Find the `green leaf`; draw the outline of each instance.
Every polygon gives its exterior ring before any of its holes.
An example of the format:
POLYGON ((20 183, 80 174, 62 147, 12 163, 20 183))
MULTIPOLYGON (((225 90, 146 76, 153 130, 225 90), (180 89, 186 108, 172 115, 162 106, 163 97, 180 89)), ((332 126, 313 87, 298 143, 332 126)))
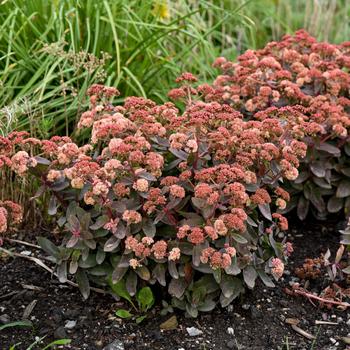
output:
POLYGON ((216 306, 216 302, 208 298, 203 303, 198 306, 198 311, 205 312, 209 312, 213 310, 216 306))
POLYGON ((147 317, 147 315, 143 315, 136 318, 136 323, 139 324, 147 317))
POLYGON ((186 303, 186 311, 191 317, 196 318, 198 317, 198 309, 192 305, 188 303, 186 303))
POLYGON ((17 321, 0 326, 0 331, 1 331, 7 328, 16 327, 33 327, 33 326, 32 322, 27 320, 22 320, 24 321, 17 321))
POLYGON ((71 339, 59 339, 54 341, 49 344, 44 348, 41 350, 46 350, 51 348, 57 345, 67 345, 71 343, 71 339))
POLYGON ((60 254, 59 248, 51 242, 51 241, 44 237, 38 237, 38 243, 45 252, 54 257, 57 258, 59 257, 59 252, 60 254))
POLYGON ((134 315, 132 314, 127 310, 124 309, 120 309, 116 311, 116 316, 121 317, 119 318, 127 319, 132 317, 134 315))
POLYGON ((114 293, 118 296, 128 301, 134 308, 136 311, 136 308, 133 302, 132 301, 131 297, 126 288, 125 282, 123 279, 116 283, 113 283, 111 278, 109 278, 108 282, 111 289, 113 293, 114 293))
POLYGON ((150 287, 144 287, 137 293, 136 298, 140 307, 141 311, 145 312, 150 309, 153 305, 155 300, 154 297, 153 293, 150 287))
POLYGON ((345 274, 350 274, 350 266, 347 267, 343 269, 342 268, 342 272, 347 273, 345 274))
POLYGON ((207 290, 205 286, 203 285, 204 286, 194 287, 194 289, 191 297, 191 301, 192 305, 194 305, 198 306, 204 299, 207 293, 207 290))

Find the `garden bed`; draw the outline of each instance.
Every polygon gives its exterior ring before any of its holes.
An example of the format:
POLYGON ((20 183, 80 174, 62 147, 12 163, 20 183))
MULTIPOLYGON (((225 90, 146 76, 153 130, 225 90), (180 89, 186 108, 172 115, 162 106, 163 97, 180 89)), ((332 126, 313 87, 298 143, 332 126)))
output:
MULTIPOLYGON (((159 316, 159 308, 155 308, 141 325, 115 317, 115 309, 128 306, 116 301, 110 296, 94 293, 84 302, 78 289, 58 282, 58 280, 40 267, 29 261, 20 258, 0 260, 0 322, 15 321, 20 320, 26 307, 35 300, 37 301, 29 317, 35 328, 9 328, 0 332, 1 349, 7 349, 15 343, 22 342, 18 349, 23 349, 37 337, 46 336, 45 343, 56 338, 72 338, 71 345, 63 347, 69 349, 101 349, 115 340, 122 342, 125 349, 266 349, 345 349, 346 345, 342 342, 341 337, 346 337, 349 331, 349 312, 335 309, 327 309, 312 305, 307 298, 287 295, 284 288, 290 287, 290 281, 295 281, 294 268, 301 265, 306 257, 316 258, 330 246, 333 255, 338 246, 339 238, 337 232, 339 224, 335 221, 326 225, 321 223, 310 223, 292 227, 290 233, 294 240, 295 252, 283 278, 276 288, 268 289, 262 285, 250 292, 227 309, 216 308, 213 312, 201 314, 198 319, 185 319, 181 313, 177 313, 178 327, 174 330, 160 330, 160 324, 173 315, 159 316), (294 331, 284 319, 291 318, 300 320, 298 327, 315 336, 316 340, 308 340, 294 331), (195 327, 204 333, 198 336, 191 337, 186 330, 187 327, 195 327), (315 321, 335 322, 339 325, 316 325, 315 321), (65 328, 76 323, 72 329, 65 328)), ((17 252, 30 251, 32 256, 43 257, 42 253, 34 248, 6 243, 5 248, 15 248, 17 252)), ((323 284, 311 283, 309 290, 319 293, 329 282, 323 279, 323 284)), ((18 234, 18 238, 29 240, 29 236, 18 234)), ((31 237, 34 242, 35 233, 31 237)))

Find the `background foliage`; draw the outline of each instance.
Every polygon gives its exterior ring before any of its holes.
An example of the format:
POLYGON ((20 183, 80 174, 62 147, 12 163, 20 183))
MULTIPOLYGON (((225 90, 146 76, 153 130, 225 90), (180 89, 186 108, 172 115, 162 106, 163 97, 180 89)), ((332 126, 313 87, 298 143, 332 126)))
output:
POLYGON ((177 1, 155 0, 103 0, 99 1, 81 0, 5 0, 0 3, 0 85, 0 130, 3 135, 16 128, 28 130, 35 136, 47 137, 56 134, 70 134, 82 111, 87 107, 86 90, 92 83, 99 82, 118 87, 123 97, 137 95, 163 101, 175 77, 182 71, 190 71, 199 75, 203 81, 210 81, 215 74, 211 64, 217 56, 225 56, 232 59, 249 48, 254 49, 264 46, 268 41, 279 39, 284 33, 290 33, 300 28, 304 28, 321 40, 330 40, 337 43, 349 38, 350 25, 347 19, 350 9, 350 4, 344 0, 307 1, 265 0, 254 1, 232 0, 181 0, 177 1))

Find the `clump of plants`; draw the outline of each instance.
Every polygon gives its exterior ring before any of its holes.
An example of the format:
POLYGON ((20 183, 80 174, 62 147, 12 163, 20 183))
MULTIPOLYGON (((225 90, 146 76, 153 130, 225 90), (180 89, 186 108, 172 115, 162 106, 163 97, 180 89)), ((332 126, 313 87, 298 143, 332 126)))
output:
POLYGON ((301 29, 294 36, 286 35, 281 42, 270 42, 265 48, 255 51, 249 50, 239 57, 237 62, 231 62, 223 58, 216 59, 215 65, 222 70, 222 75, 218 76, 212 86, 208 86, 205 92, 205 100, 226 104, 241 112, 246 120, 263 120, 275 118, 281 122, 285 128, 289 128, 294 138, 307 144, 307 153, 299 168, 299 176, 294 180, 285 181, 282 187, 290 192, 292 199, 284 212, 297 208, 298 217, 303 220, 310 210, 318 219, 324 219, 330 213, 344 212, 349 215, 350 203, 350 138, 349 134, 350 122, 350 101, 349 97, 350 77, 349 73, 350 63, 350 42, 345 42, 339 45, 335 45, 324 42, 319 42, 301 29))
MULTIPOLYGON (((183 74, 175 81, 180 85, 167 94, 174 102, 159 104, 146 98, 127 97, 122 105, 114 105, 112 100, 120 94, 115 88, 95 84, 88 90, 90 109, 82 114, 77 128, 89 142, 80 146, 67 137, 54 136, 48 140, 39 140, 24 132, 14 132, 0 139, 0 168, 7 168, 20 177, 35 179, 40 185, 34 197, 49 196, 48 214, 55 218, 64 235, 59 247, 46 238, 39 238, 39 243, 56 261, 58 278, 63 282, 73 275, 86 299, 90 293, 90 283, 101 285, 130 303, 134 311, 118 310, 120 317, 136 317, 141 323, 145 312, 154 302, 152 288, 159 287, 167 308, 180 308, 193 318, 201 311, 210 311, 219 303, 224 308, 248 288, 253 288, 258 277, 269 287, 283 275, 284 264, 293 249, 282 232, 288 229, 287 219, 281 214, 295 207, 301 220, 305 218, 310 208, 317 217, 324 218, 329 212, 348 211, 350 191, 348 175, 349 127, 349 44, 334 45, 318 43, 303 30, 292 36, 286 36, 280 43, 270 43, 263 50, 247 51, 235 64, 220 57, 215 64, 225 72, 211 85, 198 83, 196 77, 189 73, 183 74)), ((329 272, 347 273, 335 263, 323 262, 329 272)), ((310 260, 301 273, 312 274, 314 261, 310 260)), ((345 229, 342 243, 347 244, 348 229, 345 229)))
POLYGON ((206 86, 195 87, 196 78, 191 73, 185 73, 176 80, 181 86, 169 94, 182 98, 183 104, 177 107, 169 102, 160 105, 148 99, 135 97, 126 98, 124 105, 113 106, 111 99, 119 93, 115 88, 94 85, 89 90, 91 109, 82 115, 78 127, 90 133, 90 142, 80 147, 68 137, 54 137, 48 140, 37 140, 24 133, 14 133, 3 139, 2 162, 19 176, 34 176, 41 184, 35 197, 50 192, 48 213, 56 218, 65 235, 60 246, 56 246, 44 237, 38 241, 46 251, 55 258, 59 280, 66 281, 69 275, 74 275, 84 297, 89 297, 91 282, 104 286, 117 294, 120 287, 132 297, 139 297, 138 290, 147 286, 159 285, 172 299, 172 306, 185 310, 190 316, 197 316, 198 311, 211 311, 218 302, 225 308, 247 288, 253 288, 258 277, 268 286, 274 285, 269 275, 278 280, 283 274, 285 260, 294 248, 284 239, 277 239, 288 226, 287 219, 275 211, 285 207, 290 195, 280 187, 284 179, 294 180, 298 175, 299 158, 305 156, 306 145, 295 138, 277 118, 244 121, 241 113, 227 104, 204 101, 201 97, 206 86))

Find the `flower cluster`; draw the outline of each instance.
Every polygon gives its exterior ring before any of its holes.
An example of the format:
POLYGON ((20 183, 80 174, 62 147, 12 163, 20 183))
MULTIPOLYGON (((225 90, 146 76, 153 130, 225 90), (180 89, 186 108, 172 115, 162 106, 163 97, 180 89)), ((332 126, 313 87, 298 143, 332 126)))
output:
POLYGON ((291 137, 296 140, 284 149, 285 159, 281 165, 289 184, 286 188, 293 194, 293 199, 287 208, 282 200, 278 200, 277 206, 283 211, 291 210, 294 206, 298 208, 298 217, 305 219, 310 207, 317 217, 324 218, 327 214, 343 210, 348 213, 350 206, 349 176, 350 134, 350 100, 349 96, 350 80, 350 58, 349 41, 336 45, 318 41, 302 29, 294 35, 287 35, 279 42, 268 43, 265 48, 255 51, 249 50, 239 57, 237 62, 231 62, 221 56, 213 64, 222 71, 211 86, 205 86, 200 91, 206 101, 229 105, 242 113, 246 119, 264 121, 275 119, 282 123, 284 131, 284 138, 291 137), (301 157, 306 156, 299 167, 294 155, 288 156, 291 150, 301 157))
MULTIPOLYGON (((10 201, 6 200, 8 201, 0 201, 0 235, 6 234, 6 233, 10 228, 11 227, 17 225, 22 222, 23 216, 23 212, 21 206, 14 202, 10 201)), ((0 237, 0 246, 2 245, 3 241, 1 237, 1 236, 0 237)))

